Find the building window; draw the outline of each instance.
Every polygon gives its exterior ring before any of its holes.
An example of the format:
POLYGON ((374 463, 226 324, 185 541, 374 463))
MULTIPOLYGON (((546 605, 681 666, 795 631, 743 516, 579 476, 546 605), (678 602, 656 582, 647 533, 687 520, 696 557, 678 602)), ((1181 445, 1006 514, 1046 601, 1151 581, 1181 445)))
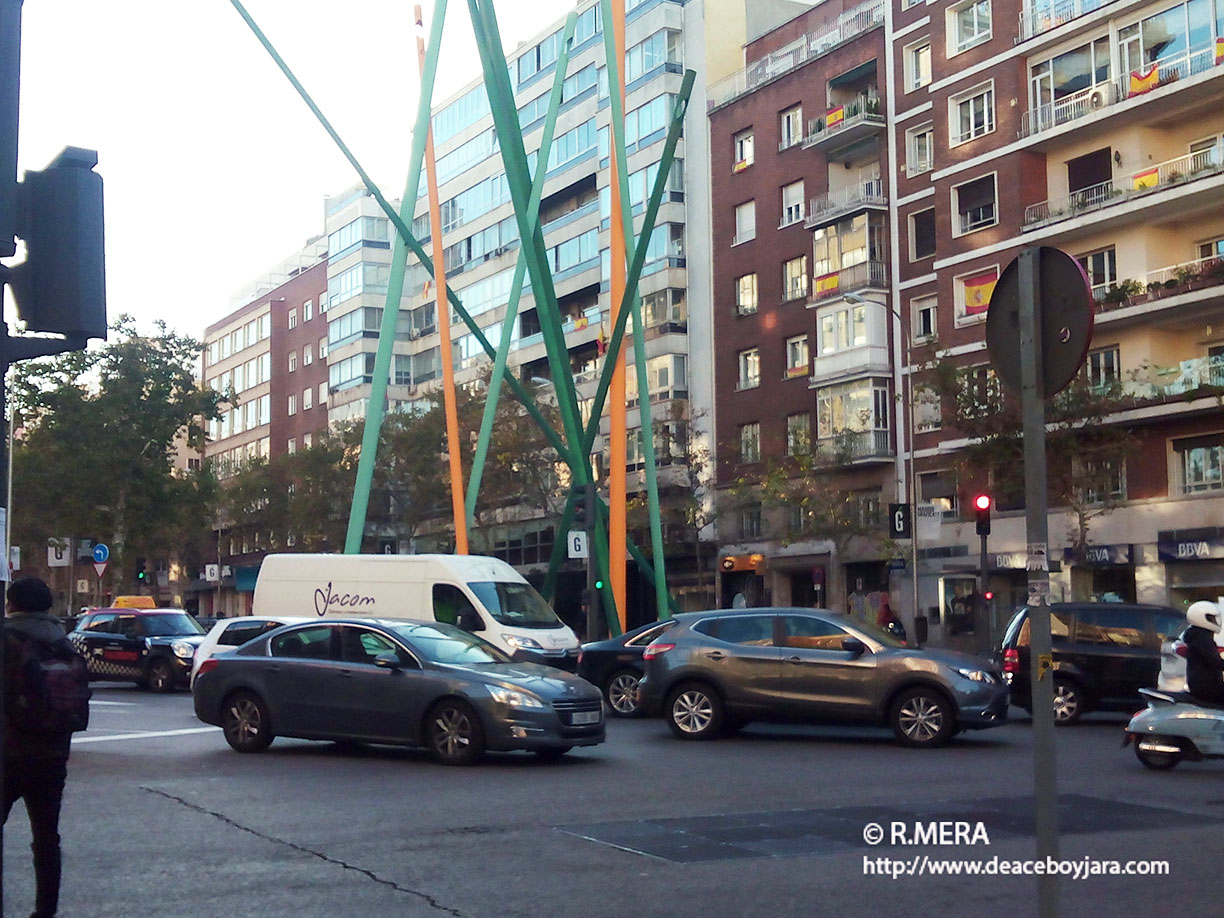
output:
POLYGON ((1115 248, 1111 246, 1102 250, 1078 256, 1077 260, 1084 269, 1089 278, 1093 295, 1096 300, 1101 300, 1104 296, 1117 282, 1116 253, 1115 248))
POLYGON ((819 352, 821 356, 827 356, 853 348, 866 346, 867 340, 866 306, 860 304, 855 305, 845 305, 840 308, 822 313, 818 320, 819 352))
POLYGON ((291 330, 296 328, 298 323, 298 312, 296 308, 289 310, 288 317, 288 328, 291 330))
POLYGON ((926 341, 934 338, 937 333, 937 296, 932 295, 911 300, 911 314, 913 318, 913 337, 915 341, 926 341))
POLYGON ((1182 492, 1186 494, 1220 490, 1224 489, 1224 435, 1215 434, 1206 436, 1190 438, 1173 442, 1173 448, 1180 458, 1180 468, 1182 492))
POLYGON ((760 435, 759 422, 753 422, 739 426, 739 441, 740 463, 754 463, 760 461, 760 435))
POLYGON ((287 414, 291 416, 295 415, 297 411, 297 399, 295 394, 290 394, 287 399, 287 414))
POLYGON ((739 535, 740 539, 760 539, 763 530, 762 523, 762 513, 759 507, 740 510, 738 523, 739 535))
POLYGON ((970 0, 970 2, 960 4, 951 8, 949 14, 953 21, 953 26, 949 30, 955 45, 949 54, 960 53, 990 39, 992 34, 991 23, 991 9, 990 0, 970 0))
POLYGON ((1107 390, 1120 382, 1120 349, 1116 344, 1112 346, 1094 349, 1089 352, 1086 364, 1087 378, 1090 386, 1097 391, 1107 390))
POLYGON ((287 357, 288 365, 288 372, 294 372, 297 368, 297 355, 296 351, 290 351, 287 357))
POLYGON ((919 502, 929 504, 945 518, 955 518, 959 512, 955 474, 950 471, 936 471, 921 473, 917 476, 919 502))
POLYGON ((998 221, 996 198, 995 177, 993 174, 953 187, 953 209, 957 216, 957 236, 995 225, 998 221))
POLYGON ((303 346, 302 361, 303 366, 310 366, 313 362, 313 350, 312 345, 308 344, 303 346))
POLYGON ((951 98, 949 102, 951 119, 949 132, 952 145, 961 144, 994 131, 995 127, 993 83, 988 83, 974 88, 963 94, 951 98))
POLYGON ((737 245, 755 238, 755 201, 748 201, 735 207, 735 233, 733 245, 737 245))
POLYGON ((319 384, 318 389, 318 397, 317 401, 320 406, 325 406, 327 402, 328 387, 328 383, 324 382, 319 384))
POLYGON ((806 412, 788 415, 786 419, 786 456, 796 456, 807 455, 810 451, 810 415, 806 412))
POLYGON ((959 396, 964 407, 964 414, 968 417, 981 417, 991 414, 999 408, 1000 391, 997 377, 991 367, 983 365, 966 368, 962 373, 960 380, 961 391, 959 396))
POLYGON ((786 374, 788 378, 800 377, 808 375, 810 368, 810 359, 808 339, 807 335, 800 335, 786 339, 785 346, 786 374))
POLYGON ((1090 505, 1101 505, 1109 502, 1125 500, 1125 463, 1105 460, 1093 460, 1085 459, 1078 462, 1083 496, 1086 503, 1090 505))
POLYGON ((326 359, 328 355, 328 344, 327 337, 326 336, 319 338, 318 345, 318 355, 321 360, 326 359))
POLYGON ((905 86, 907 92, 916 90, 925 86, 931 82, 931 48, 929 38, 925 38, 919 42, 906 47, 904 63, 905 71, 905 86))
POLYGON ((746 315, 756 313, 758 308, 757 275, 753 273, 741 276, 736 279, 736 315, 746 315))
POLYGON ((907 175, 911 177, 930 171, 933 165, 933 124, 929 122, 906 131, 907 140, 906 149, 907 160, 906 165, 907 175))
POLYGON ((1204 259, 1209 258, 1224 258, 1224 238, 1220 238, 1199 245, 1199 257, 1204 259))
POLYGON ((783 150, 800 143, 804 138, 804 126, 801 106, 795 106, 780 113, 780 135, 779 150, 783 150))
POLYGON ((754 163, 754 132, 750 129, 738 133, 733 136, 733 172, 740 172, 754 163))
POLYGON ((314 392, 313 388, 309 387, 304 389, 302 395, 302 407, 304 411, 312 409, 313 405, 313 398, 314 392))
POLYGON ((287 453, 291 455, 296 453, 297 449, 297 442, 295 438, 288 438, 286 445, 286 449, 287 453))
POLYGON ((801 180, 781 187, 781 193, 782 217, 779 228, 800 222, 804 219, 805 211, 804 182, 801 180))
MULTIPOLYGON (((887 432, 889 428, 889 391, 884 380, 865 379, 824 388, 817 391, 817 435, 820 440, 827 440, 847 435, 881 432, 887 432)), ((876 441, 873 436, 871 445, 873 452, 876 441)))
POLYGON ((760 381, 760 365, 759 348, 755 347, 739 352, 738 357, 738 376, 737 389, 741 390, 759 387, 760 381))
POLYGON ((302 318, 303 322, 309 322, 313 317, 313 300, 306 300, 302 306, 302 318))
POLYGON ((936 254, 935 208, 930 208, 910 214, 910 260, 915 261, 932 257, 936 254))
POLYGON ((783 279, 783 295, 784 301, 790 301, 806 297, 808 292, 808 259, 806 254, 784 262, 782 267, 783 279))

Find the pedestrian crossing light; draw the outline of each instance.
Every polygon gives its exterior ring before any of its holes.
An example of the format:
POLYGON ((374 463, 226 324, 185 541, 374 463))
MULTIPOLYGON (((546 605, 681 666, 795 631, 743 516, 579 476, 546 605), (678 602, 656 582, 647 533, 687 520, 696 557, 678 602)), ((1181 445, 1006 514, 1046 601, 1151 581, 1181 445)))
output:
POLYGON ((981 536, 989 535, 991 528, 991 514, 992 498, 987 494, 980 494, 973 500, 976 516, 976 533, 981 536))

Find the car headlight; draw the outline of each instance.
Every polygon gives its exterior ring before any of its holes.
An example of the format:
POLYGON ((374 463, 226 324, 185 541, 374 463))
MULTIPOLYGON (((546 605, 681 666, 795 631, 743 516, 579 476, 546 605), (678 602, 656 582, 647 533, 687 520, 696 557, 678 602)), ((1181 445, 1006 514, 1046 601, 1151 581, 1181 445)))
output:
POLYGON ((979 683, 991 683, 995 681, 993 675, 985 671, 977 669, 958 668, 954 668, 955 672, 964 678, 979 683))
POLYGON ((528 693, 503 687, 489 686, 488 690, 495 701, 513 708, 534 708, 541 709, 545 706, 540 699, 528 693))
POLYGON ((520 637, 509 634, 501 634, 502 639, 509 646, 517 649, 528 650, 543 650, 542 646, 536 641, 530 638, 520 637))
POLYGON ((176 657, 189 660, 193 658, 195 651, 195 645, 189 642, 181 641, 177 641, 171 644, 171 650, 176 657))

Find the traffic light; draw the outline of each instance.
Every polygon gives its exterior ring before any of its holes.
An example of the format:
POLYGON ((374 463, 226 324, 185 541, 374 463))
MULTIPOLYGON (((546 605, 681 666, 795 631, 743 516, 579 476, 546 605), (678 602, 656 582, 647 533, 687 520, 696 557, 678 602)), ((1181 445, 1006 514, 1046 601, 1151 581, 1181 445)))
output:
POLYGON ((585 486, 581 485, 576 485, 573 489, 573 524, 576 529, 586 529, 589 511, 585 486))
POLYGON ((976 517, 976 533, 981 536, 989 535, 991 529, 991 514, 992 498, 987 494, 979 494, 973 501, 976 517))
POLYGON ((144 582, 147 577, 147 567, 145 558, 139 558, 136 560, 135 571, 135 577, 137 581, 144 582))
POLYGON ((602 590, 604 583, 603 579, 597 577, 594 581, 594 590, 602 590))

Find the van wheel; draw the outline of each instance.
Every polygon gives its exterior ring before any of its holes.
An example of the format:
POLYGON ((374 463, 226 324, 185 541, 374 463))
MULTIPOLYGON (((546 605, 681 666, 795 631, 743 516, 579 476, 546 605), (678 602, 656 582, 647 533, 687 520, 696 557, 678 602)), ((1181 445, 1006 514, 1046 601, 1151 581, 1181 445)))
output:
POLYGON ((434 706, 426 718, 426 733, 428 745, 433 758, 439 763, 449 765, 472 765, 481 758, 485 750, 484 732, 478 716, 468 703, 458 700, 443 700, 434 706))
POLYGON ((941 693, 933 689, 919 687, 905 691, 895 700, 890 710, 889 721, 899 742, 909 746, 933 747, 947 743, 955 731, 954 713, 951 705, 941 693))
POLYGON ((1053 703, 1054 721, 1056 726, 1067 726, 1075 724, 1082 717, 1085 701, 1082 690, 1074 683, 1067 679, 1055 678, 1053 703))
POLYGON ((669 696, 665 712, 668 724, 674 734, 682 739, 701 740, 713 738, 721 733, 725 716, 724 705, 717 693, 705 685, 698 683, 689 683, 679 687, 669 696))
POLYGON ((244 753, 256 753, 266 750, 274 738, 271 728, 271 721, 266 705, 261 698, 251 692, 239 691, 230 696, 223 705, 221 723, 226 740, 234 750, 244 753))

